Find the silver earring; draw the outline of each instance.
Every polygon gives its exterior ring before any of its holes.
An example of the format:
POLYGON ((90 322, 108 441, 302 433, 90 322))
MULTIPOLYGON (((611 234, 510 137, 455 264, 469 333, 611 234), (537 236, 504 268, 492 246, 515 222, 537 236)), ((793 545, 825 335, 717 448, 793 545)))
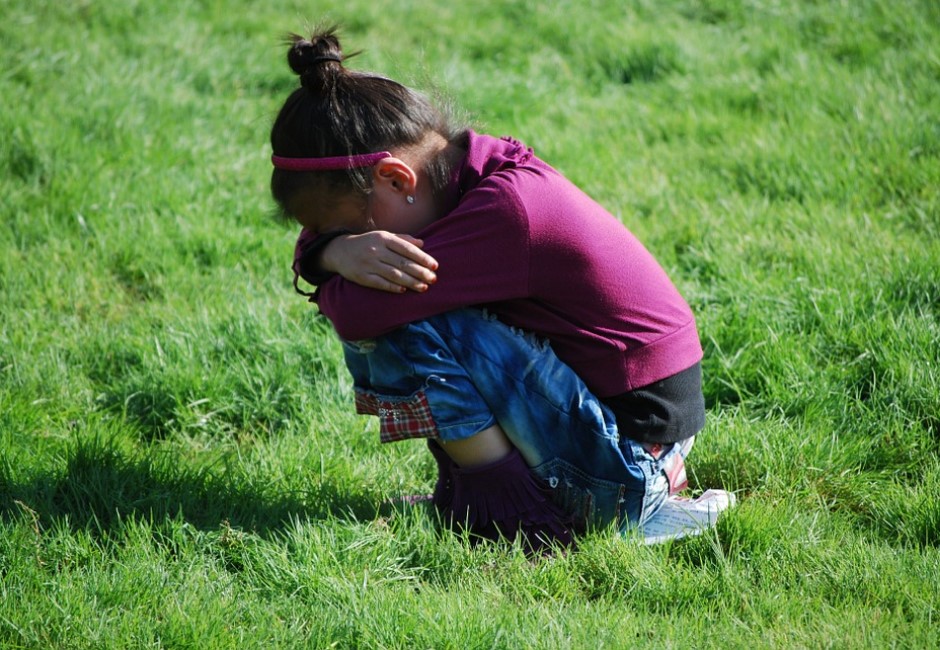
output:
POLYGON ((412 204, 412 206, 415 202, 415 197, 411 195, 406 196, 406 198, 407 204, 412 204))

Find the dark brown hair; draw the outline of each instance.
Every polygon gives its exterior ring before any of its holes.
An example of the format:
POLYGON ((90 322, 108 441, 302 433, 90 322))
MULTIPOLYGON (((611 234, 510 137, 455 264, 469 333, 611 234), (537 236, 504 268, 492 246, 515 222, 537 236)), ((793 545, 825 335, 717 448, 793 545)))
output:
MULTIPOLYGON (((342 63, 359 52, 343 55, 335 25, 305 38, 295 34, 289 35, 287 59, 292 70, 299 76, 301 86, 290 95, 278 115, 271 130, 271 145, 275 155, 289 157, 326 157, 355 155, 418 145, 431 132, 437 132, 449 142, 458 142, 466 131, 452 127, 442 111, 438 109, 423 95, 386 77, 347 69, 342 63)), ((313 190, 325 199, 352 194, 364 197, 371 189, 371 175, 368 169, 318 172, 298 172, 275 169, 271 181, 272 196, 286 215, 288 202, 302 189, 313 190)), ((430 161, 425 170, 431 180, 432 190, 439 191, 449 181, 449 171, 442 155, 430 161)))

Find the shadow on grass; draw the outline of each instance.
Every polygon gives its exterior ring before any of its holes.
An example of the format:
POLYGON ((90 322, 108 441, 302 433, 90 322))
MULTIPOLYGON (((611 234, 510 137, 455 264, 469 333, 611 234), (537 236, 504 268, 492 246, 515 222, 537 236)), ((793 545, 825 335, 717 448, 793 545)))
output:
POLYGON ((26 511, 41 526, 63 523, 74 530, 83 529, 96 536, 107 536, 119 530, 124 520, 141 517, 159 526, 160 522, 180 519, 200 529, 211 530, 226 526, 252 531, 263 536, 275 534, 293 519, 367 519, 375 517, 379 507, 376 501, 363 494, 356 494, 330 481, 321 481, 302 492, 286 493, 266 481, 253 483, 250 477, 226 471, 224 467, 202 470, 187 468, 171 456, 134 458, 123 453, 106 440, 83 441, 70 451, 64 472, 41 473, 26 480, 14 480, 7 466, 0 464, 0 519, 20 520, 26 511))

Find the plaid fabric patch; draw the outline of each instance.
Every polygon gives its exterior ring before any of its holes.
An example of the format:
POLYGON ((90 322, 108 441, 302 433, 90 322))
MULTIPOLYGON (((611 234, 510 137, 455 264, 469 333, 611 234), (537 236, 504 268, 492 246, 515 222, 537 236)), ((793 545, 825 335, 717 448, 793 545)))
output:
POLYGON ((378 416, 380 423, 380 440, 384 443, 416 438, 438 438, 438 430, 432 415, 425 392, 420 391, 409 397, 395 398, 380 397, 373 393, 356 389, 355 394, 355 407, 358 414, 378 416))

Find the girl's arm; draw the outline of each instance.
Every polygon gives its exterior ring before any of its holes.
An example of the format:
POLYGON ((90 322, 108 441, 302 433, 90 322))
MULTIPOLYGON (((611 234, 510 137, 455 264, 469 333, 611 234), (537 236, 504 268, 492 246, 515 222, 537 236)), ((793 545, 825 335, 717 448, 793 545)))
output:
POLYGON ((360 286, 393 293, 403 293, 408 290, 423 292, 436 282, 437 261, 422 250, 423 240, 404 234, 396 234, 385 231, 374 231, 361 234, 349 234, 337 237, 330 242, 321 250, 319 266, 322 270, 335 273, 360 286))
POLYGON ((528 296, 530 291, 529 278, 529 224, 523 207, 514 192, 495 186, 479 186, 472 192, 467 194, 457 210, 431 224, 421 232, 424 253, 437 261, 436 283, 424 292, 408 291, 398 294, 366 288, 337 275, 318 288, 317 301, 321 312, 330 319, 341 338, 356 340, 376 337, 403 325, 438 314, 469 306, 482 305, 528 296))
POLYGON ((337 273, 349 280, 366 287, 400 294, 407 290, 424 291, 436 281, 435 271, 438 265, 436 260, 422 251, 423 241, 408 235, 377 231, 359 234, 343 231, 332 232, 316 235, 305 229, 300 232, 295 248, 293 268, 296 274, 312 285, 321 285, 337 273))

